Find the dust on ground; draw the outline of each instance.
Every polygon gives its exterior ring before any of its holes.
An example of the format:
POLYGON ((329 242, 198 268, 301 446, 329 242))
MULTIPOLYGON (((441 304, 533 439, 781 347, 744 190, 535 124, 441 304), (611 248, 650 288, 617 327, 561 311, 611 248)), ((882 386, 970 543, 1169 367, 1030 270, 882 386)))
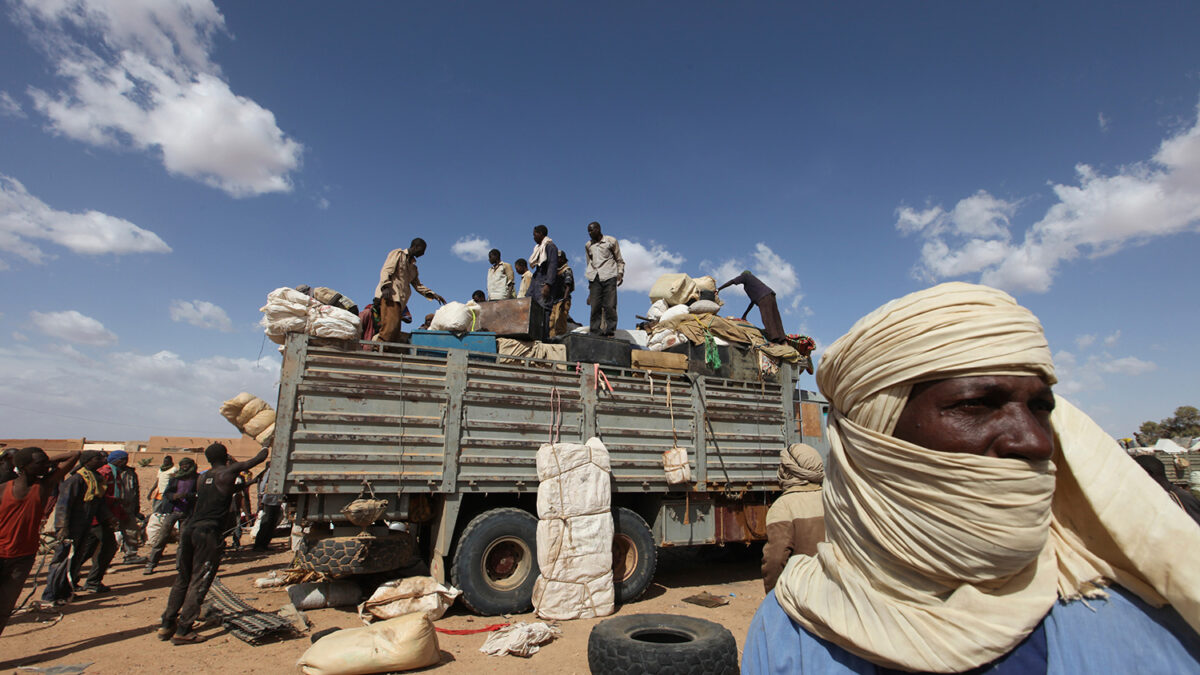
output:
MULTIPOLYGON (((104 581, 113 590, 100 594, 83 594, 51 613, 25 613, 14 616, 0 638, 0 673, 11 673, 21 666, 44 666, 92 663, 84 672, 88 675, 108 673, 296 673, 296 661, 310 644, 308 635, 324 629, 362 626, 354 608, 335 608, 306 611, 312 626, 305 636, 258 646, 248 645, 217 626, 200 632, 207 640, 201 644, 176 646, 156 639, 155 633, 174 577, 174 544, 170 544, 155 574, 144 577, 141 565, 122 565, 119 551, 104 581)), ((695 549, 661 549, 655 581, 639 600, 617 608, 616 615, 659 613, 688 615, 716 622, 731 630, 740 651, 753 614, 764 597, 756 550, 730 544, 721 556, 695 549), (710 609, 683 602, 684 598, 703 591, 728 597, 730 604, 710 609)), ((588 673, 586 649, 590 629, 602 619, 560 622, 562 636, 526 660, 514 656, 490 657, 478 651, 488 634, 458 636, 437 634, 442 662, 422 672, 466 673, 498 668, 561 674, 588 673)), ((260 610, 274 612, 290 602, 284 589, 257 589, 253 580, 289 566, 292 556, 285 537, 276 537, 270 552, 226 551, 219 577, 229 589, 260 610)), ((533 614, 514 615, 510 618, 476 617, 458 602, 435 625, 451 629, 474 629, 502 621, 539 621, 533 614)), ((147 490, 154 471, 141 468, 142 483, 147 490)), ((21 599, 32 588, 32 574, 21 599)), ((45 580, 45 568, 36 581, 45 580)))

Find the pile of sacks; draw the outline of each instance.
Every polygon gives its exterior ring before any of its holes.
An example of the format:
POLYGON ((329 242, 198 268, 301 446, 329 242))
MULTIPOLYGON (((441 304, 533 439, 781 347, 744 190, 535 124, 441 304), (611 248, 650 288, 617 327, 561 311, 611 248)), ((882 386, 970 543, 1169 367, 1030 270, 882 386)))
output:
POLYGON ((586 444, 562 443, 543 445, 538 451, 536 461, 539 484, 537 499, 539 522, 537 526, 537 555, 540 574, 534 585, 532 600, 538 616, 545 619, 562 620, 606 616, 613 613, 615 600, 612 567, 612 545, 614 530, 611 508, 609 453, 601 441, 593 436, 586 444))
MULTIPOLYGON (((646 346, 650 351, 661 351, 689 341, 688 337, 676 329, 678 325, 692 315, 716 314, 724 304, 716 294, 716 280, 710 276, 693 278, 681 272, 661 275, 650 291, 651 306, 645 315, 654 325, 646 346), (701 299, 702 294, 711 295, 712 299, 701 299)), ((715 337, 716 344, 721 347, 729 343, 719 337, 715 337)))
POLYGON ((224 402, 220 408, 220 414, 229 421, 243 433, 254 438, 260 445, 268 446, 273 438, 275 427, 275 411, 266 401, 247 392, 242 392, 235 397, 224 402))
POLYGON ((267 336, 276 344, 284 344, 286 333, 295 332, 305 333, 317 337, 339 339, 359 339, 361 335, 361 324, 358 316, 338 307, 327 305, 301 291, 284 287, 268 293, 267 304, 260 309, 264 316, 261 322, 267 336))

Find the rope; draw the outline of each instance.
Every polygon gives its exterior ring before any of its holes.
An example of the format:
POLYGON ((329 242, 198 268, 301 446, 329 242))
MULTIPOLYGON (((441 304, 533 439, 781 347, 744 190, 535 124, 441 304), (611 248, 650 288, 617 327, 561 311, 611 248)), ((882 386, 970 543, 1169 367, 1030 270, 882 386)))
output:
POLYGON ((600 383, 602 380, 610 395, 615 395, 615 392, 605 373, 601 369, 599 364, 593 364, 594 380, 594 390, 600 388, 600 383))
POLYGON ((556 386, 551 388, 550 397, 552 417, 549 432, 549 443, 553 445, 557 443, 559 439, 559 432, 562 422, 561 395, 556 386))
POLYGON ((668 375, 666 386, 666 398, 670 417, 673 440, 673 444, 676 448, 678 444, 675 422, 673 414, 673 409, 671 391, 671 379, 668 375))
POLYGON ((435 626, 435 631, 443 634, 456 636, 478 634, 488 632, 492 632, 511 625, 510 623, 500 623, 491 625, 477 629, 449 629, 435 626))

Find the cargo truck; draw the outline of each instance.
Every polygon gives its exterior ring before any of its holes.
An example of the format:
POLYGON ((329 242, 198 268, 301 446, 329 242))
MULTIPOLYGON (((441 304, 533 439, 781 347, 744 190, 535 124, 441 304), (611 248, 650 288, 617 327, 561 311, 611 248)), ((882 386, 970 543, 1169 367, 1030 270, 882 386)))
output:
POLYGON ((663 372, 396 344, 328 341, 293 332, 284 346, 268 491, 282 495, 305 534, 296 547, 298 565, 335 576, 384 572, 424 560, 433 576, 462 590, 466 605, 481 615, 527 612, 538 570, 536 554, 536 452, 544 442, 581 442, 598 436, 610 452, 614 539, 614 583, 618 603, 635 600, 653 580, 658 549, 666 547, 743 544, 766 538, 765 515, 778 490, 776 471, 780 449, 800 440, 825 451, 823 418, 828 406, 818 394, 796 389, 796 369, 785 362, 774 382, 730 379, 693 372, 663 372), (661 453, 676 446, 688 449, 692 482, 670 486, 663 470, 661 453), (361 527, 350 522, 347 507, 357 499, 387 500, 378 521, 361 527))

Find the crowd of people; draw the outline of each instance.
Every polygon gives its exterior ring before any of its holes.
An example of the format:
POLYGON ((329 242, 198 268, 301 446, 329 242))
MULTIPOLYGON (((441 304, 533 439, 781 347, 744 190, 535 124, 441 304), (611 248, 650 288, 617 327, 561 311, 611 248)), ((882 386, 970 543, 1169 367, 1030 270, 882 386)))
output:
POLYGON ((249 485, 258 480, 258 527, 253 548, 265 552, 281 516, 280 500, 265 490, 268 467, 255 479, 248 472, 268 457, 265 447, 254 458, 240 463, 231 459, 224 444, 213 443, 203 452, 209 466, 203 473, 189 456, 175 465, 170 456, 165 457, 149 494, 153 512, 142 518, 140 482, 125 450, 68 452, 51 456, 38 447, 6 450, 0 463, 0 634, 9 620, 42 545, 43 524, 49 519, 55 535, 41 601, 49 605, 67 604, 80 593, 98 594, 112 591, 103 581, 119 550, 124 564, 144 564, 143 575, 153 574, 173 533, 179 532, 175 560, 176 575, 158 636, 182 645, 200 640, 192 628, 210 584, 214 579, 228 539, 237 544, 249 516, 249 485), (148 557, 137 553, 144 542, 149 545, 148 557))

